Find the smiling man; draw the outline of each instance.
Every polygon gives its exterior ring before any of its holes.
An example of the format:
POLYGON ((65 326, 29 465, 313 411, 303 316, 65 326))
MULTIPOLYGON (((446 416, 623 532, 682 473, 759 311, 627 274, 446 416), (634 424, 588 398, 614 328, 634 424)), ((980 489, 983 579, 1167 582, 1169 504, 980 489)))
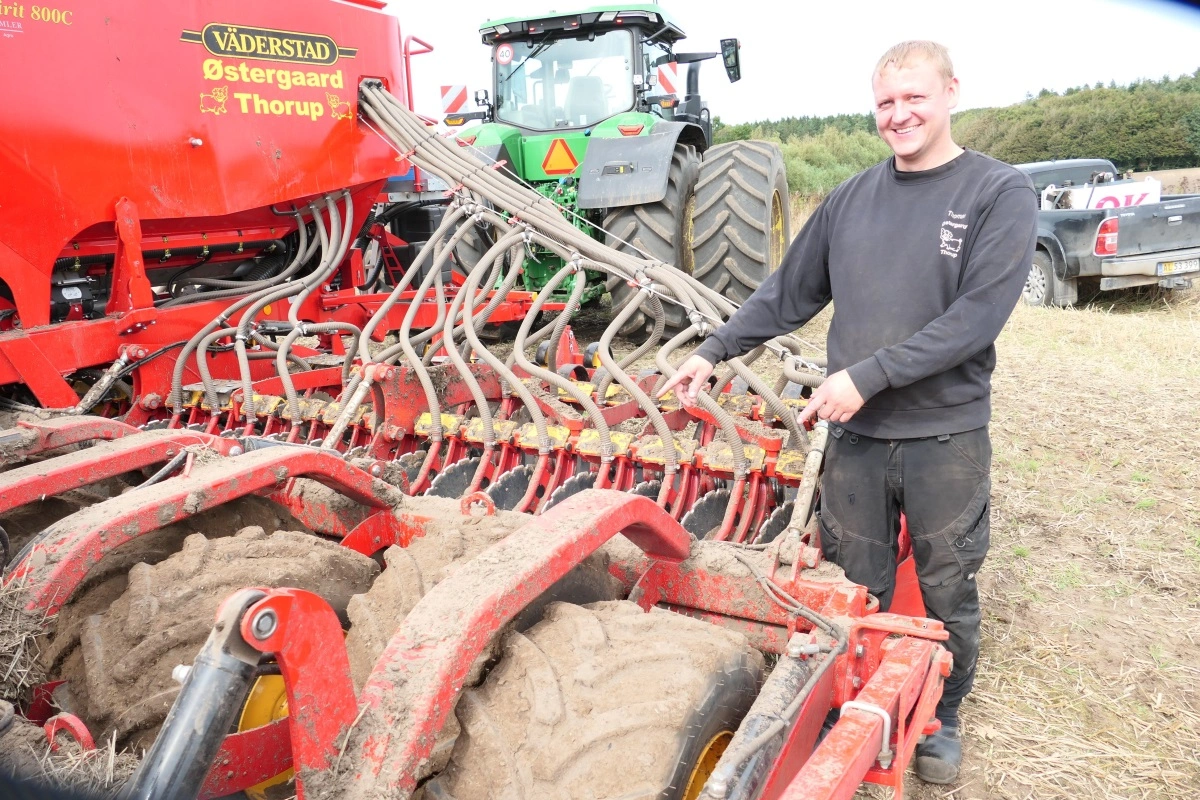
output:
POLYGON ((692 406, 718 361, 744 354, 771 338, 798 329, 832 301, 835 309, 828 336, 829 377, 813 394, 801 418, 829 420, 831 431, 819 511, 822 548, 827 559, 841 565, 849 579, 868 587, 886 611, 893 595, 900 513, 905 514, 927 615, 944 622, 955 663, 936 713, 943 726, 917 748, 916 772, 929 783, 952 783, 961 764, 958 708, 972 686, 979 647, 980 606, 975 578, 989 547, 990 491, 990 379, 995 363, 994 342, 1019 298, 1031 262, 1036 230, 1036 199, 1030 179, 1010 166, 958 146, 951 136, 950 113, 959 101, 959 84, 946 49, 935 42, 913 41, 898 44, 882 56, 872 76, 877 130, 895 155, 843 183, 828 196, 793 242, 780 267, 721 328, 709 337, 662 391, 676 386, 683 405, 692 406))

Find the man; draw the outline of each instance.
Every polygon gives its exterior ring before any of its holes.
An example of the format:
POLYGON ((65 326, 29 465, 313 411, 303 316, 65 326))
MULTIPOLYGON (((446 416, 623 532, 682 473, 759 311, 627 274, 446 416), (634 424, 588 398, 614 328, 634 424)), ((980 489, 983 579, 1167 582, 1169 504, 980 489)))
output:
POLYGON ((707 339, 662 391, 677 385, 681 403, 692 406, 718 361, 744 354, 768 339, 800 328, 832 300, 835 310, 828 336, 829 377, 813 394, 801 418, 829 420, 831 431, 819 513, 822 548, 827 559, 841 565, 849 579, 866 586, 886 611, 893 597, 899 511, 905 512, 927 615, 944 622, 955 663, 936 713, 943 726, 917 749, 916 774, 930 783, 953 783, 961 762, 958 708, 973 683, 979 646, 980 609, 975 577, 989 546, 990 439, 990 378, 995 362, 995 340, 1019 298, 1033 256, 1037 204, 1030 179, 1011 167, 956 145, 951 136, 950 112, 958 103, 959 84, 944 46, 915 40, 894 46, 879 60, 872 81, 877 129, 895 155, 838 186, 817 210, 790 247, 780 267, 719 330, 707 339))

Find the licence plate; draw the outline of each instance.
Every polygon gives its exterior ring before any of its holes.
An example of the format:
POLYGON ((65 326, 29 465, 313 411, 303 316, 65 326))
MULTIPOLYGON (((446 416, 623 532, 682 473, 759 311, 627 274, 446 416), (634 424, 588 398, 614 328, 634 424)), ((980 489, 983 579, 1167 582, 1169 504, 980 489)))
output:
POLYGON ((1171 275, 1185 273, 1200 270, 1200 258, 1180 261, 1168 261, 1158 263, 1157 275, 1171 275))

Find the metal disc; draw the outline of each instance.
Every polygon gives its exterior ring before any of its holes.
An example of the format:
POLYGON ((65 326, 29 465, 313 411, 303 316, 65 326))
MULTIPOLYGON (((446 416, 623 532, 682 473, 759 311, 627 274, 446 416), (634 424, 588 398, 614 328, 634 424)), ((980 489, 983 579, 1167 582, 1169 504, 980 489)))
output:
POLYGON ((423 450, 402 455, 385 466, 381 479, 388 483, 406 490, 417 477, 426 454, 423 450))
POLYGON ((708 538, 720 528, 727 507, 731 498, 731 491, 722 489, 707 493, 698 500, 684 515, 681 521, 682 527, 700 539, 708 538))
POLYGON ((787 527, 792 515, 794 503, 790 501, 776 507, 760 527, 754 542, 761 544, 769 543, 779 536, 787 527))
POLYGON ((492 500, 498 510, 514 510, 520 502, 528 489, 534 470, 529 466, 521 466, 503 474, 490 486, 485 491, 492 500))
POLYGON ((657 480, 644 481, 637 484, 630 490, 632 494, 643 496, 656 499, 661 489, 661 481, 657 480))
POLYGON ((592 487, 595 483, 597 473, 585 473, 570 477, 553 491, 544 507, 543 512, 572 496, 584 490, 592 487))
POLYGON ((428 490, 424 494, 425 496, 451 498, 458 498, 464 495, 470 486, 476 470, 481 462, 479 457, 461 460, 451 465, 445 469, 433 479, 428 490))

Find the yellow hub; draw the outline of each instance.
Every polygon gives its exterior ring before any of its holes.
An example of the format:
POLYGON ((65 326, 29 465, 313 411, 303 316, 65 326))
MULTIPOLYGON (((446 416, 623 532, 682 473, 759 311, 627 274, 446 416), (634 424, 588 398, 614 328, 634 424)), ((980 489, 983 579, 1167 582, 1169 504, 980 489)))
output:
POLYGON ((772 192, 769 252, 768 270, 773 273, 778 267, 786 250, 787 244, 784 233, 785 223, 782 197, 779 192, 772 192))
POLYGON ((682 800, 695 800, 699 797, 704 785, 714 770, 733 737, 733 732, 727 730, 719 733, 708 742, 699 757, 689 779, 682 800))
MULTIPOLYGON (((258 678, 251 689, 239 720, 237 730, 240 732, 260 727, 288 716, 288 705, 285 682, 281 676, 267 675, 258 678)), ((276 776, 245 790, 245 794, 252 800, 267 800, 267 790, 271 787, 291 781, 294 770, 289 769, 276 776)))

